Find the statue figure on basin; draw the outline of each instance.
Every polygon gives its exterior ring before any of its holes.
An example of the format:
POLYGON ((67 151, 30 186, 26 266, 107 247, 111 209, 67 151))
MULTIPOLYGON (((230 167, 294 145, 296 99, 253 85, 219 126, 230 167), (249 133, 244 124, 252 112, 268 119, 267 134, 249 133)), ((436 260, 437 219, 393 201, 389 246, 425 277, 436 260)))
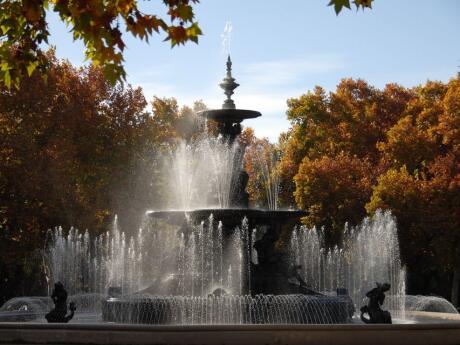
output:
POLYGON ((366 295, 369 299, 368 305, 361 307, 361 319, 364 323, 369 324, 376 324, 380 323, 387 324, 391 324, 392 322, 391 315, 389 311, 382 310, 381 307, 383 305, 385 298, 385 292, 389 291, 391 286, 387 283, 379 284, 381 283, 376 283, 377 287, 373 289, 366 293, 366 295), (365 313, 369 315, 369 318, 364 317, 365 313))
POLYGON ((76 309, 75 305, 72 301, 69 306, 71 313, 67 316, 67 292, 61 282, 56 282, 53 292, 51 296, 52 300, 55 305, 55 308, 45 315, 45 317, 49 323, 66 323, 70 321, 73 317, 76 309))

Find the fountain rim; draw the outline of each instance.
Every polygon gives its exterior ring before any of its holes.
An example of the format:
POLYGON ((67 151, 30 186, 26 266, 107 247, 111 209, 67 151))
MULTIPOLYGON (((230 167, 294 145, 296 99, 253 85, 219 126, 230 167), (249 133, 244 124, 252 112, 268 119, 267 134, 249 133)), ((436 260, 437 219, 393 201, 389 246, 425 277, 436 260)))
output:
POLYGON ((410 345, 433 343, 440 344, 457 344, 456 340, 460 334, 460 324, 455 322, 449 323, 435 323, 393 324, 389 325, 383 324, 368 325, 358 324, 303 324, 259 325, 250 324, 246 325, 162 325, 132 324, 106 323, 80 323, 52 324, 30 322, 20 323, 0 323, 0 337, 3 343, 28 344, 49 344, 54 343, 58 337, 61 344, 79 344, 83 345, 96 344, 120 344, 129 343, 134 345, 152 343, 193 344, 214 344, 218 343, 241 344, 243 339, 248 340, 253 344, 278 344, 282 338, 284 344, 303 344, 307 343, 328 344, 332 342, 339 344, 399 344, 404 343, 410 345), (116 337, 107 336, 111 334, 116 337))
POLYGON ((230 109, 232 108, 227 109, 218 109, 204 110, 197 113, 200 116, 220 122, 228 122, 233 123, 237 122, 237 123, 241 122, 246 119, 251 119, 259 117, 262 115, 259 111, 242 109, 230 109))
POLYGON ((147 215, 151 216, 167 214, 180 214, 207 213, 211 214, 218 213, 246 213, 250 215, 265 214, 278 215, 304 216, 308 215, 308 211, 300 210, 272 210, 268 209, 248 208, 215 208, 210 207, 210 208, 185 209, 165 210, 150 210, 146 211, 147 215))
POLYGON ((198 221, 206 221, 212 214, 214 221, 220 221, 224 224, 235 224, 235 220, 241 222, 244 218, 248 219, 251 223, 261 225, 266 225, 275 223, 282 224, 292 221, 298 221, 300 224, 300 219, 308 215, 308 211, 295 210, 276 210, 262 209, 240 208, 204 208, 206 209, 183 210, 175 210, 151 211, 147 211, 146 214, 150 219, 162 219, 177 224, 182 224, 184 220, 189 218, 198 221))

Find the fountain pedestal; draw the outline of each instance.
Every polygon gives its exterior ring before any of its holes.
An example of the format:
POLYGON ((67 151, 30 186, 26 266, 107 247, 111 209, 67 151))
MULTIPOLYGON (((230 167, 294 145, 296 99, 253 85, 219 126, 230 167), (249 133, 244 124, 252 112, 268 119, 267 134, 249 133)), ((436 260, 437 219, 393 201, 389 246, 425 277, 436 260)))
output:
MULTIPOLYGON (((231 98, 235 88, 239 86, 232 77, 231 60, 229 55, 227 63, 227 74, 220 85, 227 97, 221 109, 208 110, 199 112, 200 116, 217 122, 219 133, 224 139, 229 141, 229 144, 233 143, 242 131, 241 122, 246 119, 256 118, 262 115, 260 112, 252 110, 236 109, 235 103, 231 98)), ((241 208, 248 208, 249 204, 249 195, 246 191, 246 187, 248 182, 249 177, 242 167, 242 161, 244 154, 245 147, 239 147, 240 153, 237 155, 238 159, 237 165, 241 168, 232 178, 232 190, 229 201, 230 207, 241 208)))

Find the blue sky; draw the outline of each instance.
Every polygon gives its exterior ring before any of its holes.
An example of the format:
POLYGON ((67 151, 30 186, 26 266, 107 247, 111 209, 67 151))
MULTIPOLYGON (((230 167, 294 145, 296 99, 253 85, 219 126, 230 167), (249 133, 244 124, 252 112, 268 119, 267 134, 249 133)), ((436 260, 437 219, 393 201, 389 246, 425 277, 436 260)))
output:
MULTIPOLYGON (((413 86, 424 82, 428 79, 446 81, 460 71, 460 0, 374 0, 373 9, 359 12, 345 10, 337 17, 328 0, 203 0, 196 7, 196 16, 204 33, 198 45, 191 43, 183 47, 170 49, 169 43, 162 42, 163 37, 152 37, 149 44, 130 38, 126 38, 125 64, 130 84, 142 87, 148 100, 155 96, 177 98, 180 104, 190 105, 201 98, 210 108, 220 107, 224 97, 218 85, 225 72, 225 56, 221 36, 227 21, 231 21, 233 29, 230 49, 233 62, 234 76, 241 85, 236 91, 234 97, 237 107, 262 111, 263 117, 244 123, 254 128, 258 136, 267 136, 274 142, 279 134, 290 127, 285 115, 287 98, 299 96, 318 85, 333 91, 340 79, 348 77, 361 78, 380 88, 389 82, 396 82, 406 86, 413 86)), ((70 60, 75 66, 84 64, 83 45, 73 41, 68 29, 52 15, 50 19, 51 43, 57 47, 57 56, 70 60)), ((140 2, 145 12, 163 10, 159 5, 159 0, 140 2)))

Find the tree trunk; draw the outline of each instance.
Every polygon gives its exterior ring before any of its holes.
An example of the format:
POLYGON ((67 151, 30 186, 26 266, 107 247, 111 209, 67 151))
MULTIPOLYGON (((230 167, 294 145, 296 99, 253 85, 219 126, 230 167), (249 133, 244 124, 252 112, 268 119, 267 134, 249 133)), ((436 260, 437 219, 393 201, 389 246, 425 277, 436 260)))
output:
POLYGON ((460 277, 460 266, 456 266, 454 269, 453 277, 452 281, 451 300, 452 304, 456 307, 458 308, 459 307, 459 303, 458 297, 459 297, 460 277))

